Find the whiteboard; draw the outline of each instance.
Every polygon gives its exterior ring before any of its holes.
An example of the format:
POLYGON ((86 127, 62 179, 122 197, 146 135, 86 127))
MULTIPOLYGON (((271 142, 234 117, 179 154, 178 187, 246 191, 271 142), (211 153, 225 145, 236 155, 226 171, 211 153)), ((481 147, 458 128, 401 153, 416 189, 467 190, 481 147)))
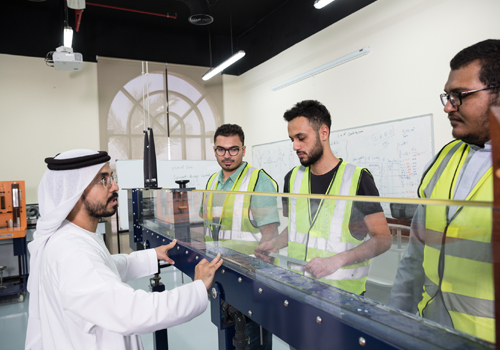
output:
MULTIPOLYGON (((219 164, 215 161, 165 160, 157 160, 158 186, 162 188, 177 188, 180 186, 174 182, 180 180, 190 180, 186 187, 193 187, 197 189, 204 189, 209 178, 212 174, 221 170, 219 164)), ((125 230, 129 228, 128 219, 128 198, 126 189, 135 188, 144 188, 143 160, 116 160, 116 172, 118 177, 119 191, 119 208, 120 228, 125 230)))
MULTIPOLYGON (((386 197, 396 197, 413 198, 417 197, 417 189, 426 164, 430 161, 434 154, 432 113, 425 115, 330 132, 330 146, 335 155, 355 165, 368 169, 373 175, 381 196, 386 197)), ((291 140, 285 140, 276 142, 253 146, 252 151, 253 166, 264 169, 268 173, 277 181, 281 192, 283 191, 284 177, 292 168, 300 164, 298 157, 292 148, 291 140)))

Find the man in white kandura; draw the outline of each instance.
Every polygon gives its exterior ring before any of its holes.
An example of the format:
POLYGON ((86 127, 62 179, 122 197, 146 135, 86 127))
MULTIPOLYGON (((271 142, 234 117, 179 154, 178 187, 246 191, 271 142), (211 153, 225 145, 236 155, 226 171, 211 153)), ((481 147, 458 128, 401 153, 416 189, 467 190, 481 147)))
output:
POLYGON ((170 244, 125 255, 111 255, 104 244, 101 233, 96 233, 98 218, 113 215, 117 207, 118 188, 108 162, 110 158, 107 153, 87 150, 71 150, 45 160, 49 168, 41 180, 38 197, 41 217, 38 221, 33 242, 29 244, 31 272, 27 288, 30 294, 29 317, 25 349, 142 349, 139 334, 145 334, 177 325, 188 321, 204 312, 208 304, 207 291, 213 281, 214 273, 223 264, 219 255, 210 262, 204 259, 196 266, 194 282, 169 291, 152 293, 132 288, 124 282, 158 272, 158 258, 173 264, 167 253, 177 244, 175 240, 170 244))

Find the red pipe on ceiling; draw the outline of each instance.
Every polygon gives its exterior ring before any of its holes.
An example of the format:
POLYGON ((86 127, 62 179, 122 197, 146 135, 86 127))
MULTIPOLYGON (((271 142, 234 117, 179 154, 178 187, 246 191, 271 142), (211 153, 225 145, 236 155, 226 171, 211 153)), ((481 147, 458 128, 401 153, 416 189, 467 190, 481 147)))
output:
POLYGON ((173 19, 177 19, 177 14, 173 16, 168 14, 162 14, 144 11, 137 10, 124 8, 113 6, 99 4, 86 2, 86 5, 108 8, 126 11, 144 14, 152 15, 156 16, 169 18, 173 19))
POLYGON ((75 31, 77 32, 79 31, 79 27, 80 25, 83 12, 83 10, 81 9, 75 9, 75 31))

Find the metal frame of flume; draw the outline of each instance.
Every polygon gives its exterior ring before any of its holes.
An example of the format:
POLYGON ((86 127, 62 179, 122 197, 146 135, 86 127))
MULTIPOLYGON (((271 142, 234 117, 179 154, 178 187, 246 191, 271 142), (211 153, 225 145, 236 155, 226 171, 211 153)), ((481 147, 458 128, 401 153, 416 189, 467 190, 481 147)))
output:
MULTIPOLYGON (((341 291, 334 294, 338 298, 339 306, 334 312, 327 311, 328 307, 321 307, 321 301, 289 284, 277 282, 251 271, 243 269, 227 258, 215 275, 214 282, 209 292, 211 304, 211 320, 218 328, 220 350, 233 349, 232 340, 235 327, 225 321, 221 305, 223 300, 280 338, 299 350, 312 349, 331 349, 334 344, 337 349, 393 349, 412 348, 441 349, 448 348, 477 349, 493 349, 494 345, 466 335, 459 334, 414 316, 393 310, 355 295, 341 291)), ((154 247, 170 243, 172 239, 143 225, 140 220, 143 198, 143 189, 129 190, 130 232, 130 241, 132 249, 137 250, 154 247)), ((214 257, 193 248, 189 244, 179 240, 175 248, 169 251, 169 256, 176 262, 175 267, 193 279, 195 266, 204 258, 210 260, 214 257)), ((306 279, 309 284, 314 283, 320 288, 326 288, 321 282, 313 282, 308 278, 278 267, 275 268, 297 280, 306 279)))

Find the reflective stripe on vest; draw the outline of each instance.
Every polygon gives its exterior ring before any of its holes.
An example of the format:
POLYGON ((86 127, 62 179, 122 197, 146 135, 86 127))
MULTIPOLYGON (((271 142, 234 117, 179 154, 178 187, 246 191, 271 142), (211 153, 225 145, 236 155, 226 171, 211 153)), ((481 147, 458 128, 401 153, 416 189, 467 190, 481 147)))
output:
MULTIPOLYGON (((485 318, 494 318, 494 300, 483 300, 471 297, 464 295, 448 292, 450 293, 442 293, 445 304, 450 306, 449 311, 453 311, 468 314, 470 313, 470 309, 473 309, 475 316, 485 318)), ((426 277, 425 280, 426 292, 430 294, 435 294, 438 290, 438 286, 426 277)))
MULTIPOLYGON (((204 210, 206 214, 205 219, 211 224, 215 218, 219 217, 219 222, 222 228, 218 233, 218 239, 228 239, 233 240, 258 242, 261 238, 260 230, 252 225, 250 221, 251 218, 250 203, 251 196, 247 194, 237 195, 229 194, 225 196, 223 207, 213 207, 213 194, 205 194, 204 199, 204 210)), ((231 191, 241 191, 250 192, 254 191, 258 178, 260 170, 252 167, 247 163, 232 187, 231 191)), ((218 179, 221 172, 217 172, 211 176, 207 184, 207 189, 212 190, 216 190, 218 179)), ((206 235, 212 236, 213 230, 206 230, 206 235)))
MULTIPOLYGON (((440 294, 455 329, 492 342, 495 342, 495 323, 493 310, 494 295, 491 239, 492 227, 492 209, 471 206, 459 207, 452 218, 448 220, 448 206, 426 206, 425 211, 425 228, 424 232, 425 242, 423 266, 426 278, 423 295, 418 307, 421 316, 426 317, 426 307, 432 308, 434 300, 440 294)), ((419 194, 422 198, 453 199, 456 185, 456 177, 462 169, 469 151, 469 146, 461 141, 456 140, 445 146, 424 175, 419 188, 419 194)), ((493 201, 493 191, 492 168, 490 167, 482 176, 465 200, 493 201)))
MULTIPOLYGON (((308 199, 300 198, 290 198, 289 205, 289 241, 288 254, 292 257, 309 261, 315 257, 329 257, 356 247, 364 241, 353 238, 349 230, 349 224, 351 213, 352 201, 338 200, 322 200, 314 218, 310 218, 310 211, 308 199), (305 256, 307 242, 307 258, 305 256), (309 226, 312 220, 313 226, 309 226)), ((369 268, 369 260, 361 263, 341 268, 334 273, 320 278, 324 282, 355 293, 362 293, 365 289, 366 278, 369 268)), ((356 195, 361 175, 363 169, 342 161, 336 174, 330 185, 327 195, 356 195)), ((309 168, 299 166, 293 169, 290 179, 291 193, 310 193, 309 186, 309 168)), ((302 268, 297 266, 289 266, 293 269, 302 272, 302 268)))

